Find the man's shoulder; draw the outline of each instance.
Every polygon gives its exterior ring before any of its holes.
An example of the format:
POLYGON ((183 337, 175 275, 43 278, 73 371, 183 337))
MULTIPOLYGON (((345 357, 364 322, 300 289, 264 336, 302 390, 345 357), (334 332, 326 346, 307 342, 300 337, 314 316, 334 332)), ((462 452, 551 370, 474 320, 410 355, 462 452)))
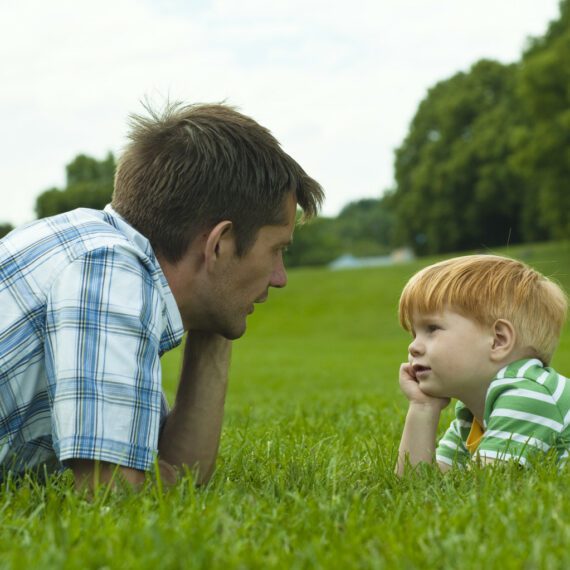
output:
POLYGON ((110 239, 116 239, 122 235, 110 221, 109 217, 104 211, 80 208, 71 211, 33 221, 23 225, 17 228, 0 241, 3 247, 4 252, 9 252, 14 255, 28 253, 35 248, 49 249, 57 246, 79 244, 85 246, 85 242, 91 238, 99 235, 103 238, 110 239))
POLYGON ((116 249, 124 251, 127 255, 144 259, 152 255, 152 250, 146 239, 133 240, 129 232, 136 233, 119 217, 111 211, 80 208, 75 210, 29 223, 18 228, 0 241, 0 263, 7 269, 32 271, 35 266, 59 268, 93 251, 103 249, 116 249))
POLYGON ((44 302, 49 292, 60 277, 64 278, 70 268, 79 263, 82 274, 86 277, 93 274, 87 267, 98 267, 97 275, 101 274, 101 268, 118 275, 122 268, 154 281, 159 272, 156 259, 147 240, 135 232, 125 221, 113 212, 82 208, 36 221, 16 229, 0 241, 0 300, 11 303, 16 295, 28 310, 44 302))

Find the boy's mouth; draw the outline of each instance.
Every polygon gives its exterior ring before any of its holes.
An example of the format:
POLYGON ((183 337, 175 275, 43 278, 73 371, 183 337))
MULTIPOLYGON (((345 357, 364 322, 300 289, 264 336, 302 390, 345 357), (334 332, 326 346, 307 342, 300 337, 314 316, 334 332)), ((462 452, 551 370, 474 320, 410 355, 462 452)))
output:
POLYGON ((424 376, 431 371, 431 368, 429 367, 417 364, 414 364, 412 368, 416 377, 421 376, 419 377, 424 376))

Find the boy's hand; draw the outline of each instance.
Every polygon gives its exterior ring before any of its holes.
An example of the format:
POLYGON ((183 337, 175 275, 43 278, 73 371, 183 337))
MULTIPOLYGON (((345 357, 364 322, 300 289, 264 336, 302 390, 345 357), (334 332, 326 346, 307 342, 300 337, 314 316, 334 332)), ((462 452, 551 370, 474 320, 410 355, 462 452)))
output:
POLYGON ((436 435, 441 412, 449 403, 450 399, 429 396, 422 391, 410 363, 403 363, 400 367, 399 382, 402 390, 409 401, 409 406, 400 444, 396 469, 396 473, 402 477, 408 464, 413 467, 420 463, 432 463, 434 460, 436 435))
POLYGON ((399 382, 401 390, 409 401, 410 405, 415 404, 432 407, 438 411, 442 410, 449 404, 450 400, 449 398, 442 398, 430 396, 424 393, 420 388, 412 367, 410 363, 402 363, 400 367, 399 378, 399 382))

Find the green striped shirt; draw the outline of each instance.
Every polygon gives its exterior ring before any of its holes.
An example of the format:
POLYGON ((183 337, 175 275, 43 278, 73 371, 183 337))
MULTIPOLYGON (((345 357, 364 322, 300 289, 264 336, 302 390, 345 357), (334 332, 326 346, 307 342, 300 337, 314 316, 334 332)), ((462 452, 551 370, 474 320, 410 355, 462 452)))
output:
MULTIPOLYGON (((485 431, 475 454, 481 457, 503 460, 513 459, 525 465, 531 454, 547 452, 553 450, 560 465, 568 458, 570 446, 570 380, 535 359, 527 359, 514 362, 500 370, 489 386, 486 397, 483 425, 485 431)), ((463 403, 458 401, 456 407, 456 417, 438 444, 436 451, 436 460, 448 464, 465 465, 472 457, 466 445, 473 421, 473 415, 463 403)))

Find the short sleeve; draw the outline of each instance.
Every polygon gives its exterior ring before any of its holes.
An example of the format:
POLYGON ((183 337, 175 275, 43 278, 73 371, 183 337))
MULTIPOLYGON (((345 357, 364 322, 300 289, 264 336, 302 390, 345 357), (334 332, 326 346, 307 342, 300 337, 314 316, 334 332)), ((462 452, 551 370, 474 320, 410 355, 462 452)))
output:
POLYGON ((461 434, 461 425, 463 420, 459 418, 455 418, 451 423, 449 427, 439 441, 436 450, 436 461, 451 465, 465 466, 470 459, 470 455, 466 447, 461 434))
POLYGON ((161 301, 151 277, 135 255, 119 248, 101 248, 85 254, 68 265, 53 283, 47 305, 45 346, 47 383, 52 416, 52 435, 54 450, 60 461, 79 458, 105 461, 140 470, 149 470, 156 456, 161 419, 165 412, 161 383, 161 374, 159 357, 161 301))
POLYGON ((530 456, 538 452, 545 453, 554 447, 564 427, 563 420, 555 401, 545 388, 535 383, 528 382, 528 387, 514 387, 501 393, 495 401, 486 428, 485 432, 477 451, 477 456, 501 460, 513 460, 525 465, 530 456))

